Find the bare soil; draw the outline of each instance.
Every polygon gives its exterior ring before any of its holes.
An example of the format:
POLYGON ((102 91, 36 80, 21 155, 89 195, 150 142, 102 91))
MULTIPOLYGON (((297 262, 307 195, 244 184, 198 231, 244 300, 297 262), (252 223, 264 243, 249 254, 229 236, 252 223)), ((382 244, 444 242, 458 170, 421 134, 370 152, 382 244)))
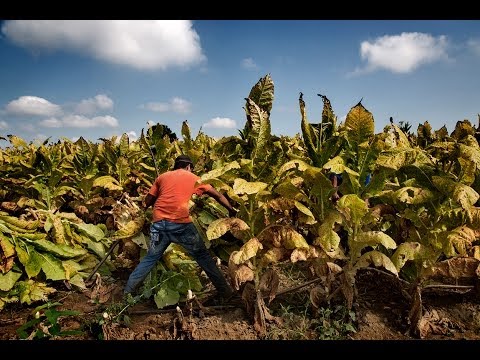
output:
MULTIPOLYGON (((58 290, 50 301, 57 301, 61 303, 59 310, 77 310, 79 315, 62 317, 57 320, 63 330, 82 330, 83 334, 48 338, 52 340, 238 340, 253 341, 262 340, 255 329, 252 318, 248 314, 242 301, 220 306, 204 306, 202 300, 179 304, 180 313, 175 306, 159 310, 153 300, 144 300, 130 306, 125 312, 130 320, 128 325, 122 322, 116 322, 106 318, 103 325, 98 324, 104 314, 119 304, 124 283, 121 279, 108 284, 108 279, 104 279, 102 284, 94 290, 80 291, 66 288, 58 290)), ((411 304, 398 285, 398 280, 387 274, 369 270, 358 273, 356 280, 358 295, 355 299, 352 309, 355 313, 355 332, 351 332, 341 340, 351 341, 360 340, 426 340, 480 340, 480 305, 477 295, 473 292, 459 294, 449 292, 425 293, 422 298, 423 311, 422 324, 424 330, 422 339, 410 331, 409 314, 411 304)), ((279 324, 267 322, 267 339, 278 340, 319 340, 318 332, 312 330, 309 315, 297 315, 297 321, 290 319, 279 324)), ((28 306, 16 304, 8 304, 0 313, 0 340, 19 340, 17 329, 33 317, 32 311, 38 304, 28 306)), ((268 306, 272 315, 279 317, 285 316, 285 304, 294 304, 296 298, 304 300, 309 288, 305 287, 275 298, 268 306)))

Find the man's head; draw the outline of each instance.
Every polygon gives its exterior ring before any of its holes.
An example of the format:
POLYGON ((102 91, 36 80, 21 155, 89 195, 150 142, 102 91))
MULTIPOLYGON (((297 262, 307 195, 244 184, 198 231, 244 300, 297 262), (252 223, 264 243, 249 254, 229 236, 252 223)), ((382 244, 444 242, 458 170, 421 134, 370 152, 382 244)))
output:
POLYGON ((193 166, 193 161, 186 155, 180 155, 175 159, 174 170, 182 168, 184 169, 187 168, 188 165, 190 165, 190 167, 193 171, 194 164, 193 166))

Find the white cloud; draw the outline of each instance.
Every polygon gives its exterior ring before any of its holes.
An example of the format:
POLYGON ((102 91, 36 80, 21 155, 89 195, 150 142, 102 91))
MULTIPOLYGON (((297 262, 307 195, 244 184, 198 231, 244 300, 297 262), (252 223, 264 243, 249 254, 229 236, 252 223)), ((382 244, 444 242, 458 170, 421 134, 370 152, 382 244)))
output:
POLYGON ((45 127, 54 128, 58 128, 63 127, 63 121, 55 118, 50 118, 48 119, 47 119, 40 121, 40 125, 45 127))
POLYGON ((480 56, 480 39, 470 39, 467 43, 467 45, 471 51, 472 50, 476 55, 480 56))
POLYGON ((87 115, 93 114, 103 110, 113 110, 113 100, 106 95, 102 94, 98 94, 93 98, 86 99, 81 101, 75 108, 75 112, 80 114, 87 115))
POLYGON ((173 111, 179 113, 189 113, 191 110, 191 103, 183 99, 176 97, 171 100, 171 106, 173 111))
POLYGON ((168 103, 162 102, 151 102, 140 106, 140 107, 156 112, 166 112, 170 111, 183 114, 189 113, 191 110, 191 103, 184 99, 177 97, 173 97, 168 103))
POLYGON ((212 119, 203 125, 204 127, 217 128, 235 128, 237 123, 233 120, 228 118, 223 118, 217 117, 212 119))
POLYGON ((242 60, 241 66, 244 68, 249 70, 258 69, 258 67, 257 65, 252 58, 246 58, 242 60))
MULTIPOLYGON (((134 131, 133 131, 126 132, 126 133, 130 141, 136 141, 138 138, 138 136, 136 132, 134 131)), ((123 134, 119 135, 115 135, 117 136, 116 142, 119 143, 123 134)))
POLYGON ((205 63, 206 57, 202 51, 199 36, 192 26, 192 22, 185 20, 8 20, 3 23, 2 33, 14 43, 25 48, 37 51, 42 50, 62 50, 70 49, 110 63, 124 65, 143 70, 165 69, 176 66, 185 67, 205 63))
POLYGON ((33 96, 21 96, 21 97, 8 103, 5 110, 9 113, 17 115, 23 115, 46 116, 52 116, 57 115, 62 113, 60 106, 52 103, 45 99, 39 97, 33 96))
POLYGON ((408 73, 413 71, 422 65, 448 58, 446 51, 447 45, 447 38, 444 36, 434 37, 428 34, 413 32, 415 33, 401 33, 400 35, 386 36, 379 37, 372 42, 366 41, 362 42, 360 46, 360 54, 362 59, 366 61, 366 66, 362 69, 356 69, 355 74, 370 72, 380 69, 385 69, 397 73, 408 73))
POLYGON ((118 127, 118 120, 111 116, 99 116, 91 118, 86 117, 81 115, 67 115, 61 119, 51 118, 41 121, 40 125, 45 127, 56 128, 62 127, 81 128, 108 127, 118 127))
POLYGON ((48 137, 45 135, 40 133, 36 135, 35 134, 33 142, 38 145, 39 145, 45 141, 48 137))
POLYGON ((0 130, 4 130, 8 129, 9 126, 8 126, 7 122, 3 121, 0 121, 0 130))
POLYGON ((30 123, 26 124, 20 124, 19 126, 21 130, 28 132, 34 132, 38 129, 32 124, 28 124, 30 123))

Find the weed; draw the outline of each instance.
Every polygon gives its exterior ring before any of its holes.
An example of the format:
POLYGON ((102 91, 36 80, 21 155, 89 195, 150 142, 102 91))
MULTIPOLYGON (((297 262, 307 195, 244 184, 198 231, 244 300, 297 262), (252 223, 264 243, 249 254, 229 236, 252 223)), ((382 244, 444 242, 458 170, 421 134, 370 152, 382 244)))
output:
POLYGON ((318 318, 313 319, 314 326, 314 330, 319 340, 340 340, 348 337, 349 333, 356 332, 354 325, 356 318, 355 312, 350 310, 344 305, 337 305, 332 308, 320 308, 318 311, 318 318))
POLYGON ((59 302, 47 302, 46 304, 39 306, 34 309, 29 317, 30 319, 16 330, 17 334, 20 339, 45 339, 73 335, 81 335, 85 333, 80 330, 62 330, 58 319, 68 316, 75 316, 80 315, 80 312, 68 310, 58 310, 57 307, 63 304, 59 302))

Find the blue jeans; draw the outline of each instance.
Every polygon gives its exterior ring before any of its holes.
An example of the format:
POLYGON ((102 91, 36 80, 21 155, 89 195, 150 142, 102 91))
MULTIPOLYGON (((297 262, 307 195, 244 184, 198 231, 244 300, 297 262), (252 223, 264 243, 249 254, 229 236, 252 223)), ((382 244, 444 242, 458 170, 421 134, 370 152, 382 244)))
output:
POLYGON ((141 284, 148 274, 160 259, 167 248, 172 242, 182 246, 187 252, 198 264, 205 272, 212 283, 220 294, 227 294, 232 291, 225 278, 217 266, 214 260, 208 251, 196 228, 193 223, 176 223, 165 220, 152 223, 150 227, 150 243, 148 251, 134 270, 130 275, 128 280, 124 289, 124 293, 131 293, 141 284))

